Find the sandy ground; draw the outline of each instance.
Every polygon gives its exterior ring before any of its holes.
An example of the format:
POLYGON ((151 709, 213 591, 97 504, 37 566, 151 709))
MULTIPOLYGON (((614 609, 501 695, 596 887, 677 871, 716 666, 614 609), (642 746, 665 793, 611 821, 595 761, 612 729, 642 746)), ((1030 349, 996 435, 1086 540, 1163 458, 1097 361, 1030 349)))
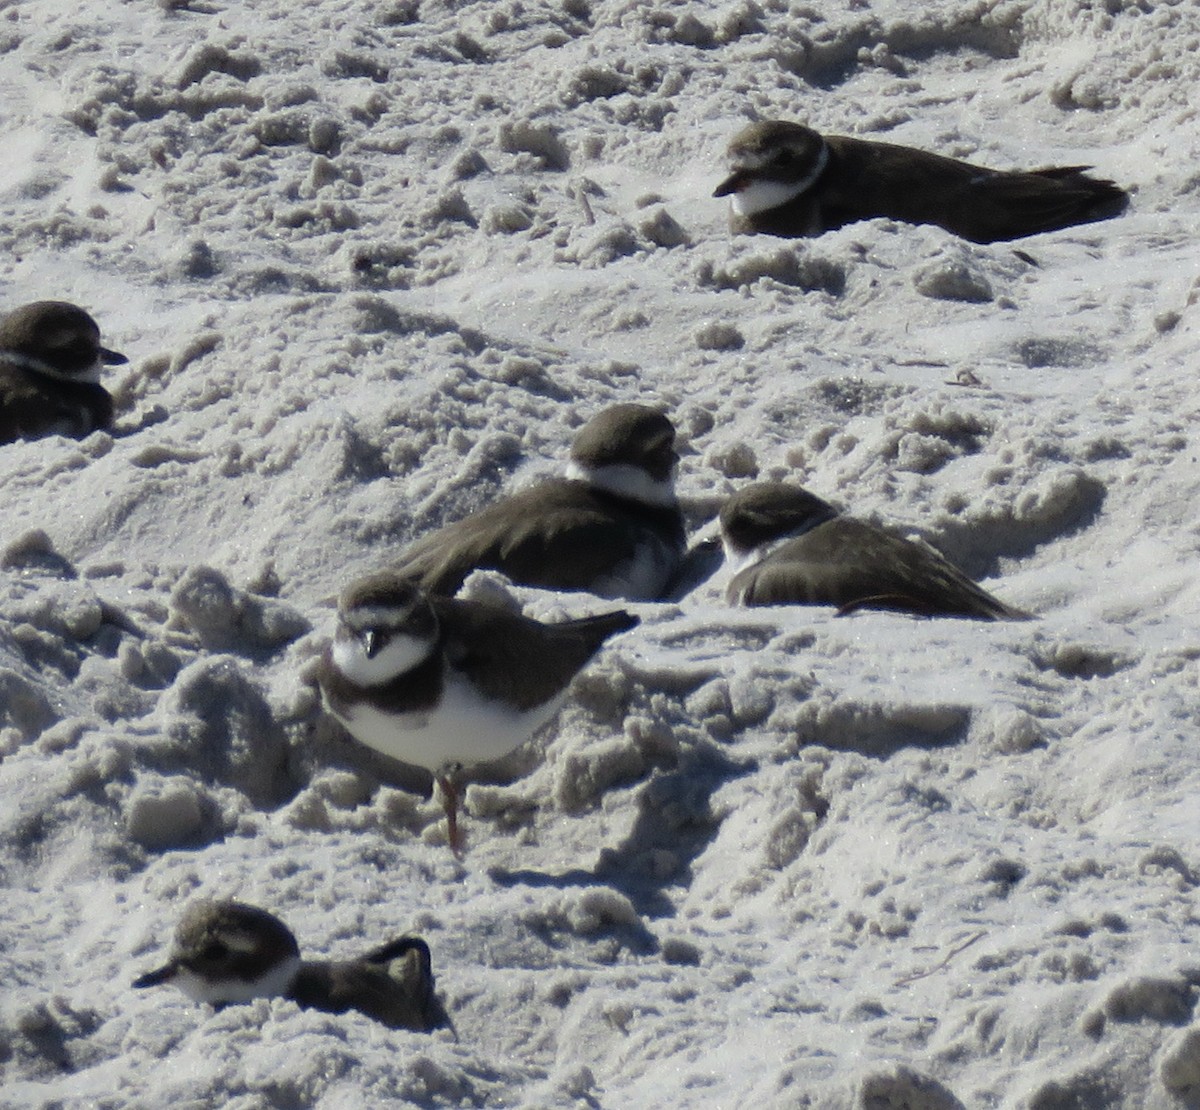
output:
MULTIPOLYGON (((0 289, 5 307, 48 296, 84 304, 131 362, 107 376, 119 406, 115 433, 0 446, 0 875, 0 1104, 7 1107, 579 1106, 583 1107, 1164 1108, 1200 1105, 1199 924, 1200 472, 1197 462, 1200 8, 1190 2, 730 3, 551 0, 259 2, 0 2, 0 289), (753 479, 783 478, 931 542, 1036 622, 993 625, 819 609, 729 610, 719 569, 676 602, 635 607, 643 621, 583 674, 557 723, 468 793, 470 853, 457 864, 423 780, 360 748, 321 714, 311 671, 332 624, 327 598, 415 537, 561 465, 574 431, 601 407, 628 399, 662 405, 681 431, 680 487, 693 540, 711 539, 721 498, 753 479), (804 243, 729 235, 725 203, 712 199, 729 136, 751 118, 788 118, 1006 167, 1083 163, 1135 190, 1121 219, 990 247, 876 219, 804 243), (422 1036, 266 1000, 213 1013, 170 990, 132 992, 131 979, 161 961, 182 906, 201 895, 253 901, 286 919, 310 955, 349 956, 409 930, 427 937, 453 1029, 422 1036)), ((600 599, 519 589, 481 573, 466 593, 509 596, 544 620, 600 610, 600 599)))

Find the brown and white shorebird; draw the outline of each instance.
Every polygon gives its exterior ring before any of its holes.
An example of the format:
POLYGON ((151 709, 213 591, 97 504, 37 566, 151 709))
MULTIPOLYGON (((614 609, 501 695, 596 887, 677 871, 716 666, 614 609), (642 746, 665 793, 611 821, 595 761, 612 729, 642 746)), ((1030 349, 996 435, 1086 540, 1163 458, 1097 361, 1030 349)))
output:
POLYGON ((327 709, 358 741, 397 760, 432 771, 442 794, 450 845, 457 855, 462 849, 456 814, 461 776, 468 766, 501 758, 526 741, 555 715, 573 678, 611 636, 637 625, 637 618, 622 610, 554 624, 540 623, 492 603, 444 598, 428 594, 395 572, 383 572, 353 583, 340 598, 337 630, 317 673, 327 709))
POLYGON ((219 1008, 261 997, 287 997, 303 1007, 334 1013, 356 1010, 391 1027, 426 1031, 440 1024, 444 1015, 435 997, 430 952, 424 939, 405 936, 355 959, 339 961, 302 961, 295 936, 281 920, 265 910, 239 902, 206 900, 191 904, 179 921, 169 962, 133 981, 135 989, 171 983, 193 1000, 219 1008))
POLYGON ((86 310, 64 301, 38 301, 19 307, 0 320, 0 444, 58 434, 79 438, 112 425, 113 399, 99 383, 102 367, 127 363, 125 355, 101 346, 99 327, 86 310))
POLYGON ((1085 166, 1051 167, 1027 171, 994 170, 909 147, 842 136, 824 136, 804 125, 783 121, 765 121, 750 125, 735 136, 728 149, 731 173, 714 191, 716 197, 730 196, 733 230, 787 237, 815 236, 857 221, 881 216, 912 224, 935 224, 965 239, 980 243, 1009 240, 1119 215, 1128 202, 1127 193, 1112 182, 1087 176, 1085 166))
POLYGON ((643 601, 660 600, 680 565, 685 547, 683 520, 673 487, 677 460, 674 428, 667 416, 643 404, 620 404, 604 410, 582 427, 574 441, 566 477, 543 481, 417 540, 400 557, 395 569, 430 593, 453 596, 472 569, 498 569, 516 583, 558 590, 586 590, 604 597, 643 601))
POLYGON ((728 499, 719 513, 725 556, 735 572, 726 590, 730 603, 752 606, 799 604, 836 606, 844 613, 864 608, 902 611, 924 616, 946 616, 982 619, 1028 619, 1030 614, 1004 603, 977 585, 933 548, 867 522, 840 515, 831 505, 800 487, 783 483, 758 483, 743 488, 728 499))

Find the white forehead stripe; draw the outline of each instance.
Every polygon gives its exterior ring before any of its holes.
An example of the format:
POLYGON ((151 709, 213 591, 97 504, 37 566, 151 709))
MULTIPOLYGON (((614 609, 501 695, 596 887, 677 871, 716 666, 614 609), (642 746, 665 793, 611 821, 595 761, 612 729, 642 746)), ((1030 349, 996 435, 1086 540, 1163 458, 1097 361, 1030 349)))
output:
POLYGON ((754 172, 767 165, 770 160, 770 155, 761 151, 755 150, 746 152, 738 151, 733 157, 734 169, 741 171, 754 172))
POLYGON ((343 615, 347 623, 357 629, 392 626, 400 622, 407 616, 407 610, 397 606, 352 606, 345 609, 343 615))

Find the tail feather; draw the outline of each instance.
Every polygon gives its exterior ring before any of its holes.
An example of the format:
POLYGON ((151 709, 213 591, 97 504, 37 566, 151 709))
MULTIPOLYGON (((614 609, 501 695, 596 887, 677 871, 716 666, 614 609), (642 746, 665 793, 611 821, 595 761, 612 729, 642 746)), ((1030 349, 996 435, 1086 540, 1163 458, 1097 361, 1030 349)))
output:
POLYGON ((594 634, 602 641, 612 636, 636 627, 641 619, 625 610, 615 610, 605 613, 571 620, 555 626, 562 629, 573 629, 585 634, 594 634))

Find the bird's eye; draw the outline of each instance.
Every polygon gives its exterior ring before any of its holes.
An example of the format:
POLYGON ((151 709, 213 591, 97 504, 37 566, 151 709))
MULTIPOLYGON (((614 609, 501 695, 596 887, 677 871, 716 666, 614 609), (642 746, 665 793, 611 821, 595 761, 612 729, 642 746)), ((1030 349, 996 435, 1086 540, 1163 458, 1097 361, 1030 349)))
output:
POLYGON ((228 947, 222 942, 218 940, 212 940, 203 948, 199 954, 201 958, 206 961, 217 961, 223 959, 228 955, 229 951, 228 947))

